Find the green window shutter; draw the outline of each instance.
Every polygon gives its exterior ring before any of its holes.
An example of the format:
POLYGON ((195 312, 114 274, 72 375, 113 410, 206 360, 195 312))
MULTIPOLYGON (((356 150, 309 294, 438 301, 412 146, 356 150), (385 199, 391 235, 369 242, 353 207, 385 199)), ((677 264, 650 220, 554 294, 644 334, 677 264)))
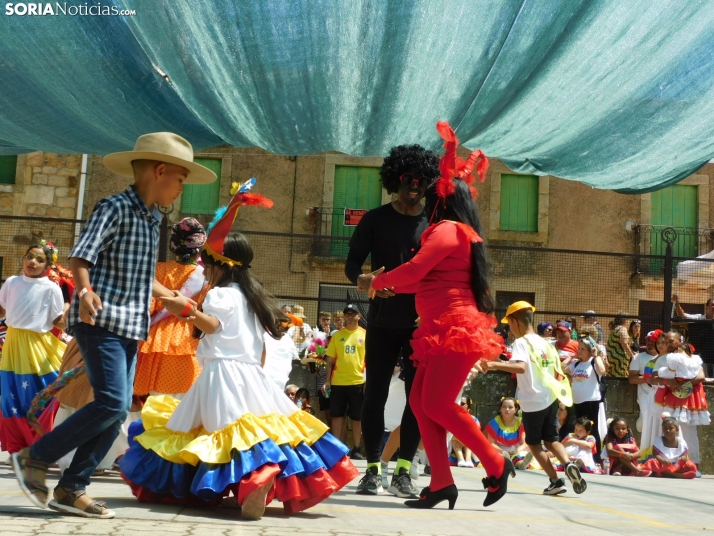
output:
POLYGON ((15 184, 16 171, 17 165, 17 155, 9 155, 7 156, 0 156, 0 184, 15 184))
POLYGON ((217 159, 195 158, 195 162, 208 168, 216 173, 217 179, 213 182, 209 184, 193 185, 185 185, 181 200, 181 205, 180 212, 186 214, 213 214, 219 205, 221 168, 222 163, 221 159, 217 159))
MULTIPOLYGON (((682 185, 674 185, 651 193, 651 219, 652 225, 694 229, 698 229, 698 186, 682 185)), ((693 257, 697 255, 697 234, 680 234, 673 245, 673 255, 681 257, 693 257)), ((660 231, 655 231, 651 237, 651 254, 658 255, 664 255, 666 251, 666 244, 662 241, 660 231)))
POLYGON ((538 232, 538 188, 539 180, 537 176, 532 176, 509 174, 501 174, 501 202, 499 228, 505 231, 538 232))
MULTIPOLYGON (((352 236, 355 226, 344 226, 344 209, 370 209, 378 207, 381 203, 381 186, 379 168, 373 167, 343 166, 335 166, 332 225, 332 236, 352 236)), ((348 248, 347 242, 339 241, 332 244, 332 256, 347 256, 348 248)))

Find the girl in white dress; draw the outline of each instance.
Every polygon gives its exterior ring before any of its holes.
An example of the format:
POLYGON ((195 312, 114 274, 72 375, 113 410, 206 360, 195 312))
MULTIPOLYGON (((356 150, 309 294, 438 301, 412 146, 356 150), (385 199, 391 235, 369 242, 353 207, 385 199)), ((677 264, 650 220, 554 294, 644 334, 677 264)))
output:
POLYGON ((594 423, 587 417, 580 417, 576 421, 574 432, 565 437, 562 442, 566 452, 571 460, 584 472, 591 473, 595 473, 595 463, 593 454, 596 450, 596 437, 590 433, 594 423))
POLYGON ((167 395, 150 397, 143 408, 141 420, 130 428, 130 448, 119 464, 125 477, 139 501, 164 501, 194 504, 217 504, 232 491, 244 519, 259 519, 272 499, 281 501, 287 513, 302 511, 320 502, 352 480, 358 473, 350 461, 347 448, 330 434, 326 426, 316 418, 298 409, 263 371, 260 363, 265 357, 263 334, 267 331, 275 338, 282 336, 282 321, 287 320, 272 299, 249 273, 254 250, 242 234, 230 235, 217 244, 212 230, 202 255, 206 278, 210 286, 200 311, 181 294, 164 302, 168 310, 180 313, 202 333, 196 356, 203 366, 201 374, 181 402, 167 395))

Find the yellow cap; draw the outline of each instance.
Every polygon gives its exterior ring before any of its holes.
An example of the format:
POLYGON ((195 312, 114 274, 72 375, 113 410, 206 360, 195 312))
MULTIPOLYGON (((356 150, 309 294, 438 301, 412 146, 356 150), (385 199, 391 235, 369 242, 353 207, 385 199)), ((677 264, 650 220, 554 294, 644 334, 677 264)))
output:
POLYGON ((535 312, 536 308, 526 301, 517 301, 509 306, 504 317, 501 321, 501 323, 508 324, 508 316, 520 310, 526 309, 530 309, 531 311, 535 312))

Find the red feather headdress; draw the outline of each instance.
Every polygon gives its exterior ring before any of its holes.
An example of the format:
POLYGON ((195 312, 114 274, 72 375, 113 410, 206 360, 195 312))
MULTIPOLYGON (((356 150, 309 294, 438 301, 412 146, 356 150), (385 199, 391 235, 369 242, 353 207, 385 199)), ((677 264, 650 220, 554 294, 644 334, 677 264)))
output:
POLYGON ((255 183, 255 179, 251 179, 241 188, 240 183, 233 183, 230 193, 234 195, 227 207, 222 207, 217 210, 214 219, 208 226, 208 237, 202 249, 215 260, 231 266, 242 266, 242 262, 227 258, 223 255, 225 239, 229 233, 242 205, 270 207, 274 205, 273 201, 259 194, 250 193, 246 191, 255 183))
POLYGON ((485 181, 485 174, 488 168, 488 159, 482 151, 478 150, 472 152, 466 160, 458 156, 456 152, 459 141, 452 127, 445 121, 439 121, 436 126, 441 137, 445 140, 444 145, 446 151, 439 164, 441 174, 436 185, 438 197, 445 198, 454 193, 455 189, 453 179, 460 179, 468 184, 473 198, 476 199, 477 191, 473 185, 474 179, 474 168, 480 182, 485 181))

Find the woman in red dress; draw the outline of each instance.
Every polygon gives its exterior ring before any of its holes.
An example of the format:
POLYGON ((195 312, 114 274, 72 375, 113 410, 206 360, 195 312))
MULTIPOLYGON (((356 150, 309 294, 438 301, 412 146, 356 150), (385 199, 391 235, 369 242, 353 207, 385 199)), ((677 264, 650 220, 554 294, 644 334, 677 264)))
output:
POLYGON ((494 360, 504 349, 503 340, 491 330, 497 324, 487 276, 487 262, 474 195, 472 171, 475 167, 480 179, 484 177, 488 162, 480 151, 474 151, 466 162, 455 155, 458 141, 453 130, 446 122, 438 122, 437 127, 447 150, 440 163, 441 177, 426 192, 426 210, 431 216, 431 226, 422 234, 420 250, 413 259, 388 273, 382 274, 383 268, 374 272, 369 294, 388 287, 395 292, 416 293, 416 308, 421 321, 412 339, 417 370, 409 401, 417 419, 432 471, 431 484, 421 492, 419 500, 405 501, 406 506, 417 508, 430 508, 446 499, 451 510, 458 495, 451 473, 446 443, 447 430, 474 452, 482 463, 488 476, 483 482, 488 491, 484 506, 492 505, 506 493, 508 474, 515 476, 512 462, 499 454, 488 441, 466 409, 456 403, 467 375, 480 359, 494 360))

